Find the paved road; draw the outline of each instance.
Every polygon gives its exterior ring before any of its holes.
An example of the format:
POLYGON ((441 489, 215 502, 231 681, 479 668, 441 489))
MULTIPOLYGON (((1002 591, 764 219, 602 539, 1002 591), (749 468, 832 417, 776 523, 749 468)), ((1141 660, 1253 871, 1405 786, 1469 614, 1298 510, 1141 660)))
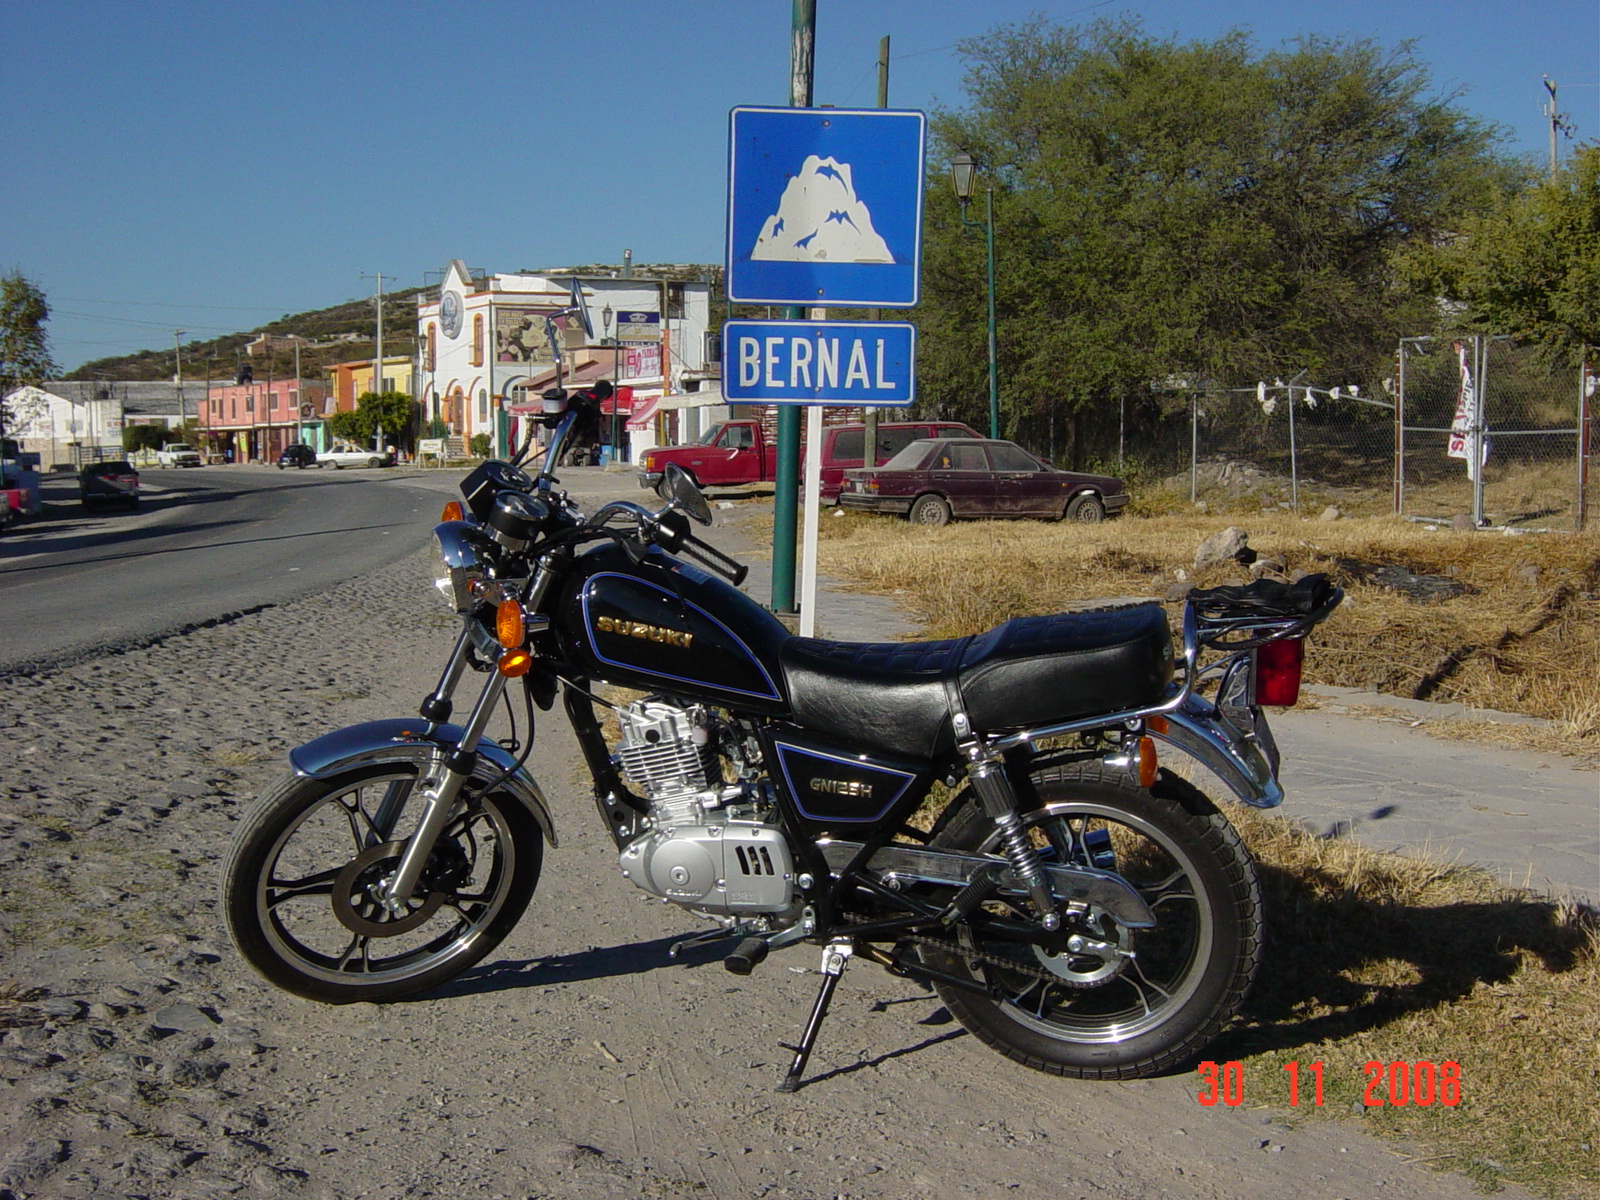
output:
POLYGON ((424 544, 438 509, 434 493, 414 487, 404 473, 384 471, 298 472, 239 466, 196 470, 152 469, 142 472, 143 500, 137 513, 115 508, 81 509, 73 476, 52 476, 44 483, 45 514, 9 531, 0 543, 0 670, 70 660, 99 646, 139 643, 181 627, 319 590, 402 557, 424 544))

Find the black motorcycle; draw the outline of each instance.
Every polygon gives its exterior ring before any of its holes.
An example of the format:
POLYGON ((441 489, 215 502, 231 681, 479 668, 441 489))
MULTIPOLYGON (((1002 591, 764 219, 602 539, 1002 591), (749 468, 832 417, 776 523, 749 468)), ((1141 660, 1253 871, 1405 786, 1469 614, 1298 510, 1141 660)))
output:
MULTIPOLYGON (((1158 764, 1157 745, 1190 755, 1251 806, 1279 804, 1278 755, 1262 706, 1296 702, 1305 634, 1343 598, 1322 576, 1190 594, 1176 663, 1164 608, 1142 602, 1011 620, 979 636, 915 643, 855 644, 791 636, 777 618, 737 589, 747 570, 690 533, 712 515, 690 478, 669 466, 660 511, 617 501, 586 517, 550 475, 525 473, 514 459, 476 468, 437 529, 440 591, 463 620, 454 650, 418 717, 368 722, 319 737, 291 753, 292 772, 250 810, 228 855, 222 895, 237 949, 274 985, 323 1002, 386 1001, 441 985, 490 953, 523 915, 556 832, 546 797, 527 770, 535 711, 560 701, 580 743, 623 875, 645 892, 714 920, 717 928, 680 944, 730 939, 726 968, 746 975, 774 949, 805 941, 822 947, 822 985, 782 1088, 796 1089, 839 977, 853 954, 931 986, 965 1027, 1006 1056, 1043 1071, 1095 1079, 1143 1077, 1189 1061, 1237 1014, 1261 959, 1262 902, 1253 861, 1227 820, 1198 788, 1158 764), (512 680, 520 680, 526 727, 502 741, 484 735, 512 680), (458 724, 455 699, 470 677, 475 694, 458 724)), ((552 411, 545 464, 556 464, 575 416, 552 411)))

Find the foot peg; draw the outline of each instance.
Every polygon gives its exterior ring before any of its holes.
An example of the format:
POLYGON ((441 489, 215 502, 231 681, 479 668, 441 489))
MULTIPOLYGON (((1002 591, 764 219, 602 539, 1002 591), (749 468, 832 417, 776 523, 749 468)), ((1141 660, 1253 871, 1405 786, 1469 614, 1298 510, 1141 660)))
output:
POLYGON ((730 973, 741 976, 748 976, 767 956, 769 948, 766 940, 761 937, 747 937, 724 959, 724 966, 730 973))
POLYGON ((997 863, 991 863, 978 869, 962 891, 956 895, 939 919, 941 924, 947 927, 969 918, 989 899, 999 890, 999 881, 1004 869, 997 863))

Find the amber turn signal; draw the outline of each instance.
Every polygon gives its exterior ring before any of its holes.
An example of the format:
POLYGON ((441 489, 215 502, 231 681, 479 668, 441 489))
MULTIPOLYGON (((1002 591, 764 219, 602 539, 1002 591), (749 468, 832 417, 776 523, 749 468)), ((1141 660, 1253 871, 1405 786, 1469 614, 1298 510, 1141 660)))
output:
POLYGON ((527 673, 531 666, 534 657, 527 650, 513 649, 502 655, 498 662, 497 667, 499 673, 509 678, 521 677, 527 673))
POLYGON ((497 606, 496 621, 496 632, 499 643, 508 650, 520 647, 525 639, 525 625, 521 605, 516 599, 506 599, 497 606))
POLYGON ((1141 787, 1148 789, 1157 781, 1158 763, 1155 744, 1152 738, 1146 736, 1138 738, 1137 747, 1137 756, 1138 780, 1141 787))
POLYGON ((441 520, 447 522, 465 520, 465 511, 461 502, 452 500, 444 506, 441 515, 441 520))

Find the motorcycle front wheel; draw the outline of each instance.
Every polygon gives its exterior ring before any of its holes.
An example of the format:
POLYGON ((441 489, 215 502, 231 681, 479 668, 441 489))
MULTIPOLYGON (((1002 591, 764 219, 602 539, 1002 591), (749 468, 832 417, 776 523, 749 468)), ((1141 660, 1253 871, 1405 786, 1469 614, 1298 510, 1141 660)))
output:
MULTIPOLYGON (((1038 946, 988 937, 963 938, 959 952, 922 948, 930 967, 980 984, 982 991, 936 982, 938 995, 964 1027, 1004 1055, 1044 1072, 1089 1079, 1139 1078, 1172 1069, 1194 1057, 1238 1013, 1259 964, 1262 942, 1262 904, 1254 864, 1232 827, 1199 790, 1165 771, 1151 790, 1142 788, 1122 771, 1079 763, 1034 774, 1038 805, 1022 819, 1044 863, 1069 863, 1116 872, 1142 896, 1157 920, 1154 928, 1131 931, 1095 908, 1077 917, 1067 913, 1053 945, 1038 946)), ((932 844, 971 852, 1000 853, 993 823, 978 804, 968 804, 932 844)), ((989 903, 994 915, 1015 919, 1019 913, 998 902, 989 903)))
POLYGON ((439 985, 481 960, 511 931, 530 901, 541 869, 543 844, 537 821, 515 800, 495 793, 462 799, 433 849, 416 890, 401 912, 392 911, 375 899, 380 883, 396 870, 406 842, 395 829, 405 808, 420 809, 417 768, 409 763, 358 768, 326 778, 289 777, 265 794, 248 814, 232 844, 223 872, 221 902, 228 930, 240 954, 267 980, 293 994, 328 1003, 391 1000, 439 985))

